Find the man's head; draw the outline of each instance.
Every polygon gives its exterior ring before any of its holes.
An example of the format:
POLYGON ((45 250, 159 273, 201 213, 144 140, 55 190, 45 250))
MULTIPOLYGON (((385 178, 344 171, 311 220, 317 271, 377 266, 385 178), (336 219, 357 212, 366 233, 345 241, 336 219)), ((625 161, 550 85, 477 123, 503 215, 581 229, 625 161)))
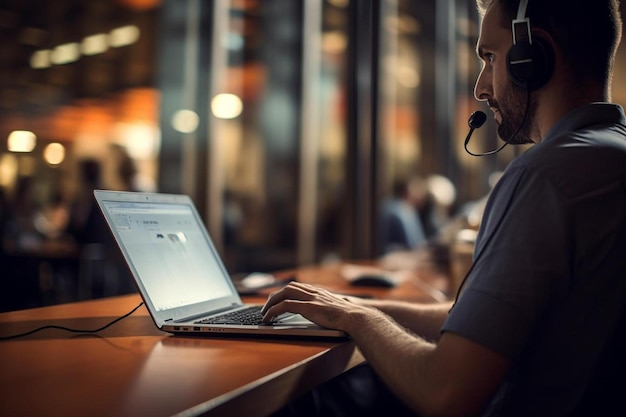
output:
MULTIPOLYGON (((581 82, 592 80, 603 85, 609 85, 616 50, 621 38, 621 22, 618 0, 529 0, 526 15, 530 20, 533 29, 540 29, 549 35, 562 53, 575 80, 581 82)), ((502 6, 500 16, 502 25, 510 30, 512 21, 517 16, 520 0, 477 0, 478 9, 483 16, 489 8, 497 4, 502 6)))
MULTIPOLYGON (((553 72, 551 63, 545 66, 549 70, 538 73, 546 75, 537 84, 534 77, 530 83, 523 83, 509 72, 509 54, 512 44, 511 22, 517 17, 520 0, 476 0, 483 19, 477 51, 484 64, 475 89, 477 99, 487 101, 494 114, 498 127, 499 137, 510 143, 522 143, 539 140, 546 125, 539 122, 536 116, 539 103, 543 103, 550 109, 571 103, 602 100, 608 93, 615 54, 621 35, 621 25, 617 0, 529 0, 525 16, 529 17, 534 47, 542 46, 545 52, 537 62, 543 61, 543 55, 556 62, 553 72), (554 102, 564 95, 569 95, 564 102, 554 102)), ((543 110, 540 115, 545 118, 546 114, 543 110)))

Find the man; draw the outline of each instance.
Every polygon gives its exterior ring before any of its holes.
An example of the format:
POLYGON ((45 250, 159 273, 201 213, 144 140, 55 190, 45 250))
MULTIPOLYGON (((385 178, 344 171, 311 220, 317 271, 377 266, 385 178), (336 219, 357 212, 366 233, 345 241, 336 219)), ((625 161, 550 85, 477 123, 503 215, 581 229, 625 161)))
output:
POLYGON ((484 65, 475 87, 476 98, 487 103, 493 112, 500 138, 511 143, 535 142, 535 146, 512 162, 493 191, 485 212, 474 255, 474 263, 454 305, 417 305, 380 301, 346 299, 314 286, 293 283, 269 297, 264 310, 267 319, 286 311, 298 312, 323 326, 341 329, 351 335, 374 371, 399 400, 420 416, 438 415, 534 416, 607 415, 619 403, 626 387, 623 381, 626 292, 626 120, 622 108, 608 103, 613 59, 622 32, 616 0, 531 0, 523 16, 529 17, 531 33, 516 33, 519 45, 531 40, 543 49, 532 56, 541 73, 538 77, 516 73, 515 65, 528 60, 507 55, 513 44, 511 24, 523 8, 519 0, 477 0, 483 18, 477 51, 484 65))

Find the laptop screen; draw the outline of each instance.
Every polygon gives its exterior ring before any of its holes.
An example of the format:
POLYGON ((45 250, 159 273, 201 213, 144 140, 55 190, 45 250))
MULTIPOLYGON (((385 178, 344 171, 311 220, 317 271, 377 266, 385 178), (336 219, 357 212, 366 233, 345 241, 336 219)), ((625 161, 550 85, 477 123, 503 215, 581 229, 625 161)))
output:
POLYGON ((204 227, 189 204, 178 203, 124 202, 103 200, 102 204, 119 243, 133 269, 134 275, 149 297, 155 311, 160 311, 223 298, 233 295, 233 289, 214 248, 205 236, 204 227))

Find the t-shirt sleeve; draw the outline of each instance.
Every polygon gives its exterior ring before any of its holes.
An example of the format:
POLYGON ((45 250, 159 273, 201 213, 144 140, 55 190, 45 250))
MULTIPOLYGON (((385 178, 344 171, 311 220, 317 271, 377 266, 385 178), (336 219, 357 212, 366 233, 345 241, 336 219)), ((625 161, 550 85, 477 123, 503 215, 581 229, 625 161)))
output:
POLYGON ((537 322, 553 298, 561 291, 565 291, 569 274, 568 255, 569 247, 564 206, 564 200, 558 191, 544 176, 529 171, 523 166, 508 170, 493 191, 486 208, 475 250, 474 263, 458 298, 442 328, 442 332, 453 332, 512 359, 517 356, 529 339, 537 322))

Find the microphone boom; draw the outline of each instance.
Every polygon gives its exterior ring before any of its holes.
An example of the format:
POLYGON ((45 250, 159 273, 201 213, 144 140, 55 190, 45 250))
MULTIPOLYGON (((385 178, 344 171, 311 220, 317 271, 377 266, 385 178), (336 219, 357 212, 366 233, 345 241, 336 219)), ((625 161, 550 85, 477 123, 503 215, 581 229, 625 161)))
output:
POLYGON ((497 153, 505 147, 509 143, 506 142, 498 148, 488 152, 482 153, 474 153, 469 150, 468 146, 471 136, 475 129, 482 127, 486 120, 486 114, 479 110, 472 113, 469 118, 468 123, 470 129, 464 143, 464 148, 467 153, 473 156, 485 156, 492 155, 497 153))

